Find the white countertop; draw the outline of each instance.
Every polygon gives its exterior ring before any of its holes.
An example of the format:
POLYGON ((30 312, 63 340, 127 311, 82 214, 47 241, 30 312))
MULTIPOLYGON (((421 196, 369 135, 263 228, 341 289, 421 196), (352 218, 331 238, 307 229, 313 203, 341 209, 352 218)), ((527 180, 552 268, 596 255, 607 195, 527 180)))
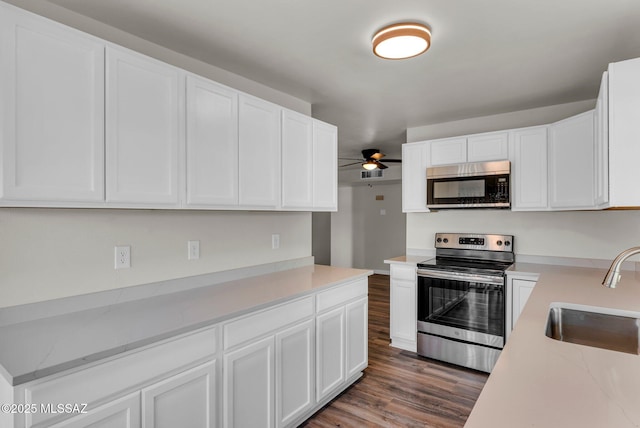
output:
POLYGON ((366 270, 313 265, 178 292, 74 312, 0 327, 0 371, 10 384, 16 385, 106 358, 199 328, 210 325, 265 307, 293 299, 348 280, 366 277, 373 272, 366 270))
POLYGON ((557 341, 544 336, 549 306, 553 302, 562 302, 635 311, 640 313, 640 274, 623 270, 622 278, 616 289, 608 289, 600 284, 607 270, 599 269, 517 263, 511 271, 539 273, 540 277, 466 424, 465 428, 563 427, 588 427, 617 428, 640 426, 640 356, 557 341))
POLYGON ((384 260, 384 263, 389 264, 399 264, 413 266, 417 266, 417 264, 423 261, 433 258, 433 256, 406 255, 395 257, 390 259, 384 260))

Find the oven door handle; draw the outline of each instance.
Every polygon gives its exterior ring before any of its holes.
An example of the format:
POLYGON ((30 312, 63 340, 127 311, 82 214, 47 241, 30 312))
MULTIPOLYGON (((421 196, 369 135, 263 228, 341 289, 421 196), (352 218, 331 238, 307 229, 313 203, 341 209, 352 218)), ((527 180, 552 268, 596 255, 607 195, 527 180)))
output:
POLYGON ((503 276, 483 275, 455 272, 447 272, 423 269, 418 269, 417 272, 418 277, 432 278, 439 279, 462 281, 475 282, 488 284, 501 285, 505 284, 503 276))

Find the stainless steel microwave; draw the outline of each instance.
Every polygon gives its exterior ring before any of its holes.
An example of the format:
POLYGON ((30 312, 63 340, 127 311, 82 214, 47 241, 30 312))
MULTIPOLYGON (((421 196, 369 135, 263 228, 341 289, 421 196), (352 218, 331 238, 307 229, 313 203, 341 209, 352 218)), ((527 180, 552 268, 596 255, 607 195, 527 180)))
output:
POLYGON ((427 168, 427 208, 434 209, 473 208, 510 208, 510 161, 500 161, 469 163, 442 166, 427 168))

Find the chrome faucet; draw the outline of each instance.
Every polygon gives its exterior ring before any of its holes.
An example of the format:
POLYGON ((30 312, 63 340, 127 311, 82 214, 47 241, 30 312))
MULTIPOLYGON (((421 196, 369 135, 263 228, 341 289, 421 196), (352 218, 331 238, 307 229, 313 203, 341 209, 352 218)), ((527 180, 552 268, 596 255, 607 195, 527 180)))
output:
POLYGON ((613 261, 610 267, 603 280, 602 285, 603 285, 609 288, 615 288, 620 278, 620 269, 623 262, 630 257, 636 254, 640 254, 640 247, 632 247, 620 253, 613 261))

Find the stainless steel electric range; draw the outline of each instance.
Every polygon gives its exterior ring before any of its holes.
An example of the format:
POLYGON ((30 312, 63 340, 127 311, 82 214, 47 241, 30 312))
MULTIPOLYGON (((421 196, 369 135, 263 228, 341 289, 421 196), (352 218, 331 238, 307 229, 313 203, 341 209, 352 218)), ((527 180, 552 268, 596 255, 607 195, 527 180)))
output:
POLYGON ((417 339, 419 355, 491 373, 505 342, 505 271, 514 261, 513 242, 515 237, 508 235, 437 233, 435 237, 436 258, 418 263, 417 279, 418 289, 417 325, 418 335, 417 339))

